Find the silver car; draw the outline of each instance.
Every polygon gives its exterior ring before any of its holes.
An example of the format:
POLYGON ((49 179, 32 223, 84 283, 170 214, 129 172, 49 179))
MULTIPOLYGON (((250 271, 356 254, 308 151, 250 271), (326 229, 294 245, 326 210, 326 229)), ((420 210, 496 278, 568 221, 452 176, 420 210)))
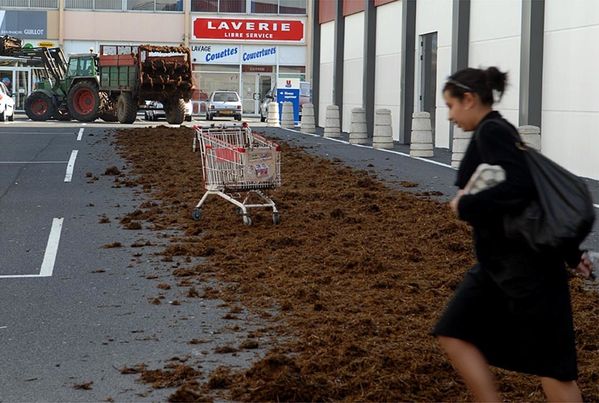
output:
MULTIPOLYGON (((156 121, 160 118, 166 118, 166 112, 164 111, 164 107, 162 103, 158 101, 145 101, 146 107, 144 114, 144 119, 147 121, 156 121)), ((185 103, 185 121, 192 122, 192 111, 193 113, 192 101, 191 100, 185 103)))
POLYGON ((207 100, 206 107, 206 120, 212 120, 216 117, 232 117, 236 120, 241 121, 242 117, 242 105, 241 100, 237 92, 233 91, 214 91, 207 100))

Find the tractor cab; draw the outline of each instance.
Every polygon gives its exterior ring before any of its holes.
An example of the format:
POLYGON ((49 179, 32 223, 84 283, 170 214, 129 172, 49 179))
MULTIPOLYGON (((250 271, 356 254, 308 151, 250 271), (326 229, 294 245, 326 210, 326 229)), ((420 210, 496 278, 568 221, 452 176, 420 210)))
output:
POLYGON ((97 81, 98 75, 98 58, 96 54, 90 53, 86 54, 74 54, 70 56, 67 70, 65 78, 65 84, 64 89, 67 94, 73 83, 80 79, 93 79, 97 81))

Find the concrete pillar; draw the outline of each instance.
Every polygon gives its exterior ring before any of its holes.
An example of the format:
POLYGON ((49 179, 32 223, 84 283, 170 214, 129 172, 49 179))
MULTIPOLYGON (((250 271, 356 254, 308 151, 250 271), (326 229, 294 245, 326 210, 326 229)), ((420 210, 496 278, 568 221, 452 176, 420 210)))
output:
POLYGON ((373 138, 373 148, 384 149, 392 149, 394 146, 392 134, 392 128, 391 111, 388 109, 377 109, 375 113, 375 124, 373 138))
POLYGON ((281 127, 284 128, 294 128, 295 126, 294 118, 293 103, 289 102, 283 102, 283 105, 281 117, 281 127))
POLYGON ((325 124, 324 137, 337 138, 341 136, 339 107, 336 105, 328 105, 326 112, 326 120, 325 124))
POLYGON ((353 108, 351 118, 351 127, 349 135, 349 144, 359 144, 363 145, 369 143, 367 123, 366 112, 365 108, 353 108))
POLYGON ((316 133, 315 126, 315 110, 314 105, 310 103, 307 103, 302 105, 302 115, 300 125, 302 131, 308 133, 316 133))
POLYGON ((541 132, 539 127, 529 125, 525 125, 518 128, 519 133, 525 143, 530 147, 540 152, 541 150, 541 132))
POLYGON ((454 125, 454 132, 452 150, 452 157, 451 166, 454 168, 458 168, 469 144, 472 136, 473 132, 465 132, 458 127, 454 125))
POLYGON ((410 150, 410 155, 414 157, 433 157, 434 155, 432 131, 431 124, 430 113, 426 112, 415 112, 412 116, 412 126, 410 150))
POLYGON ((279 106, 277 102, 270 102, 268 105, 267 127, 280 127, 279 120, 279 106))

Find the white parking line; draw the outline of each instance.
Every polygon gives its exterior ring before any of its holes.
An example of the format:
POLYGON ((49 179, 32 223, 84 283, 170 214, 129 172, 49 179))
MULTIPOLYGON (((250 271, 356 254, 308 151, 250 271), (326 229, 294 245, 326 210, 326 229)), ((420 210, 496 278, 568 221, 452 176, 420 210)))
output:
POLYGON ((77 141, 81 141, 84 130, 84 128, 80 128, 77 139, 77 141))
POLYGON ((72 131, 68 132, 28 132, 13 130, 15 131, 6 131, 4 132, 0 131, 0 135, 20 135, 18 136, 25 135, 46 135, 50 134, 55 135, 53 134, 66 135, 72 135, 73 133, 72 131))
POLYGON ((67 161, 0 161, 0 164, 63 164, 67 163, 67 161))
MULTIPOLYGON (((380 151, 391 153, 418 160, 440 166, 447 167, 445 168, 455 169, 450 165, 435 161, 419 157, 413 157, 405 153, 392 150, 382 149, 375 149, 380 151)), ((325 137, 314 134, 302 132, 298 130, 283 128, 283 130, 291 131, 292 132, 307 135, 314 137, 318 137, 332 141, 364 148, 374 149, 374 148, 371 146, 360 145, 356 144, 352 144, 346 141, 332 138, 325 137)))
POLYGON ((75 162, 78 152, 78 150, 73 150, 67 165, 66 174, 64 180, 64 182, 71 182, 74 166, 75 162))
POLYGON ((27 278, 48 277, 52 276, 57 253, 61 234, 62 226, 64 218, 54 218, 53 221, 45 252, 39 274, 15 275, 0 275, 0 278, 27 278))
POLYGON ((48 240, 39 276, 42 277, 48 277, 52 276, 54 266, 59 244, 62 227, 63 222, 64 218, 54 218, 50 234, 48 240))

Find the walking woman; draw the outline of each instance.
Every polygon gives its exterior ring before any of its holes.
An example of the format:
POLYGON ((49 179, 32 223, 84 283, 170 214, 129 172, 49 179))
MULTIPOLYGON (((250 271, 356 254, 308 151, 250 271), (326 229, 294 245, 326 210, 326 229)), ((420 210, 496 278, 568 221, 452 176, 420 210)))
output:
POLYGON ((449 205, 457 215, 472 226, 478 264, 469 270, 433 331, 441 346, 477 401, 501 401, 489 365, 515 371, 539 376, 548 401, 578 402, 582 400, 577 384, 577 366, 573 324, 566 265, 575 268, 579 275, 587 277, 591 274, 591 262, 577 247, 538 254, 524 243, 506 238, 502 224, 504 215, 520 211, 537 196, 533 181, 521 150, 515 145, 518 138, 517 130, 492 108, 495 96, 501 97, 506 87, 507 75, 493 66, 485 70, 468 68, 453 74, 444 86, 443 95, 449 111, 449 119, 463 130, 475 132, 459 168, 456 184, 460 190, 449 205), (502 166, 506 173, 506 181, 475 194, 464 194, 464 187, 480 163, 502 166))

